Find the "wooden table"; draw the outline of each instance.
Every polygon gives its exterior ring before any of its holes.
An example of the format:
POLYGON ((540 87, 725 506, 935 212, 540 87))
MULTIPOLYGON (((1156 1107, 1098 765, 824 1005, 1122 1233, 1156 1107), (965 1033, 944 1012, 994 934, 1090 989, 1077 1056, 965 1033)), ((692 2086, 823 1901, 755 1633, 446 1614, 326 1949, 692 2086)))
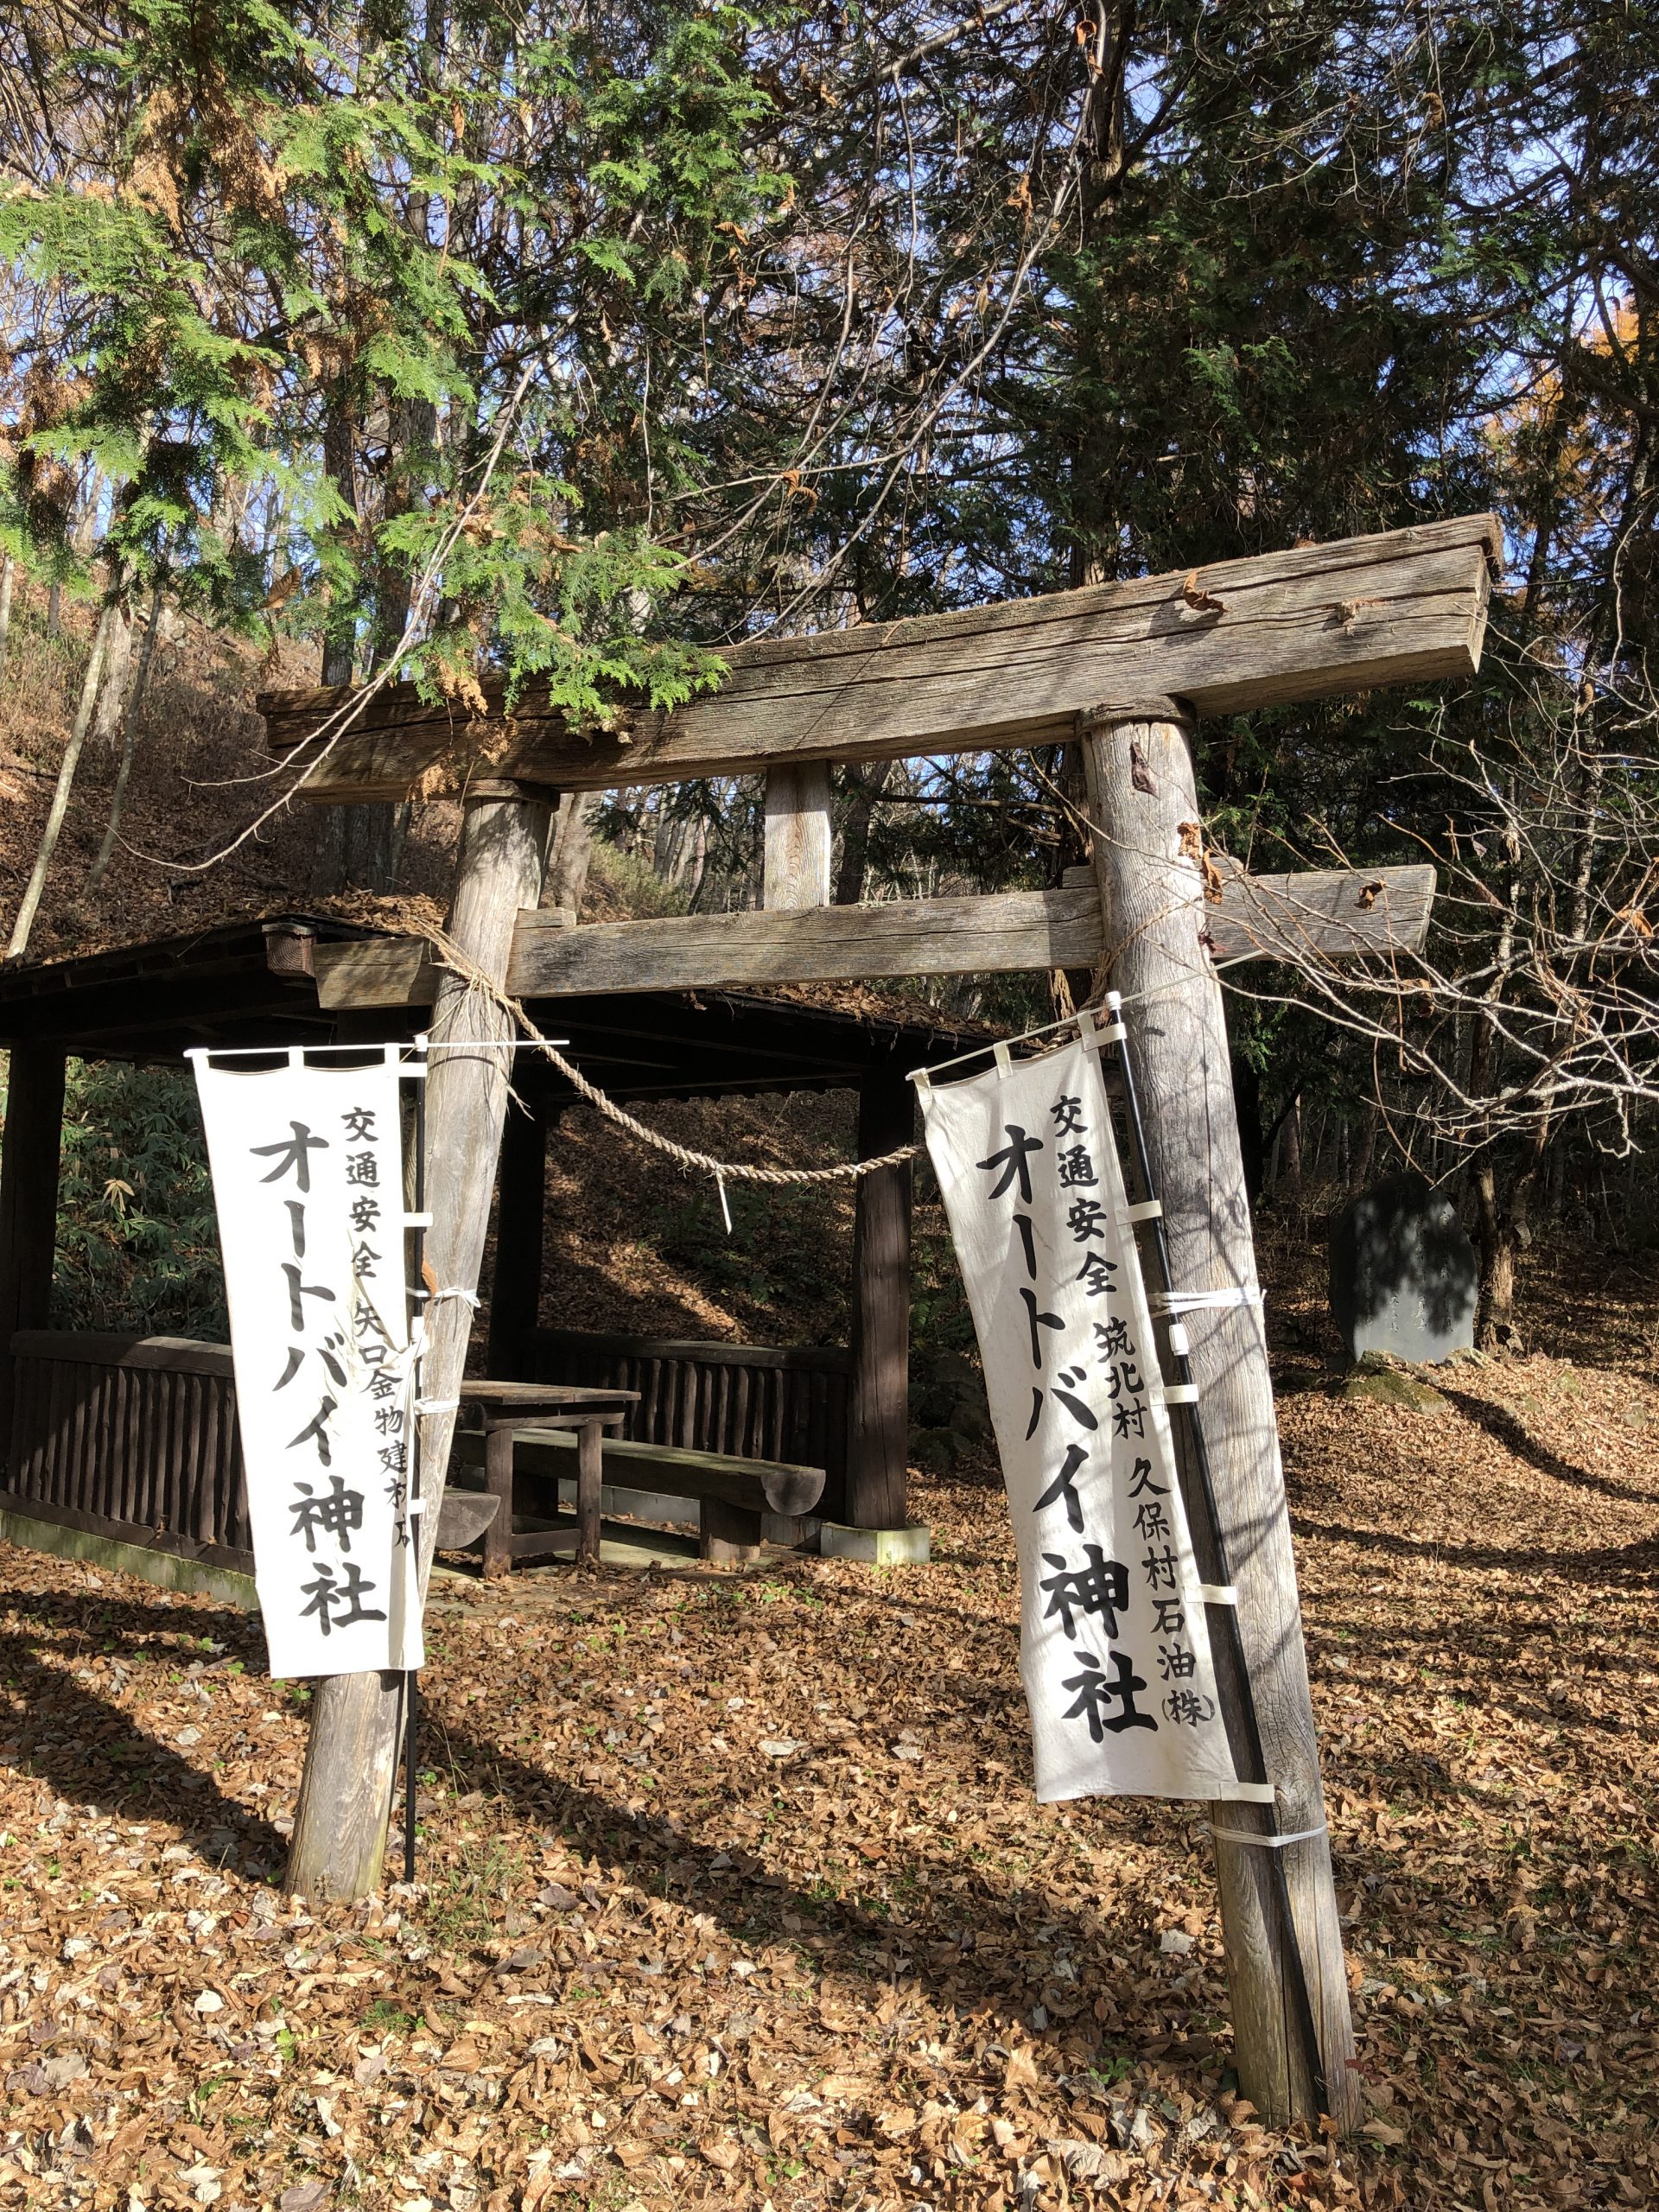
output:
POLYGON ((482 1432, 486 1440, 486 1490, 500 1501, 494 1517, 484 1532, 483 1575, 488 1580, 507 1575, 516 1560, 561 1554, 569 1548, 569 1532, 559 1529, 515 1534, 513 1528, 514 1437, 519 1430, 578 1430, 575 1554, 578 1564, 598 1564, 600 1546, 602 1437, 607 1429, 619 1432, 639 1392, 623 1389, 478 1379, 461 1382, 459 1424, 482 1432))

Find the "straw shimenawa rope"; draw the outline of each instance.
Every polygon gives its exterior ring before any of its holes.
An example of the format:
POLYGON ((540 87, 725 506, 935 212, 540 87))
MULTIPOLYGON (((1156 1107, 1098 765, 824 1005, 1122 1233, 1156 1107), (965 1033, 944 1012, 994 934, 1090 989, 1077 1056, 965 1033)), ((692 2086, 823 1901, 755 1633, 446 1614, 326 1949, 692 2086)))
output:
POLYGON ((434 947, 444 965, 512 1020, 588 1103, 620 1128, 688 1169, 708 1173, 720 1183, 741 1181, 774 1186, 849 1181, 878 1169, 901 1165, 919 1155, 921 1146, 912 1144, 871 1159, 817 1169, 783 1169, 725 1162, 675 1142, 621 1109, 568 1060, 537 1027, 521 1002, 510 995, 442 930, 416 924, 420 934, 434 947))

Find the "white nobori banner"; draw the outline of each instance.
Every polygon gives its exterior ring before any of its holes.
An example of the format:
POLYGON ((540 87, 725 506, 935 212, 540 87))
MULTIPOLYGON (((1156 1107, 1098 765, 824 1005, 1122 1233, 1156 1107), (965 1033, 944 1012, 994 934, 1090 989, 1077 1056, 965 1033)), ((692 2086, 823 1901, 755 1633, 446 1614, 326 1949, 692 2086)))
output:
POLYGON ((927 1144, 942 1192, 977 1332, 1015 1536, 1022 1592, 1021 1670, 1033 1724, 1037 1796, 1046 1802, 1097 1794, 1211 1799, 1236 1794, 1235 1766, 1217 1697, 1207 1624, 1179 1481, 1141 1274, 1093 1039, 1031 1059, 1003 1062, 974 1080, 922 1087, 927 1144))
POLYGON ((404 1208, 397 1047, 370 1066, 308 1062, 296 1052, 276 1068, 194 1052, 220 1234, 257 1580, 273 1676, 291 1677, 419 1668, 423 1656, 410 1507, 414 1381, 404 1263, 404 1208))

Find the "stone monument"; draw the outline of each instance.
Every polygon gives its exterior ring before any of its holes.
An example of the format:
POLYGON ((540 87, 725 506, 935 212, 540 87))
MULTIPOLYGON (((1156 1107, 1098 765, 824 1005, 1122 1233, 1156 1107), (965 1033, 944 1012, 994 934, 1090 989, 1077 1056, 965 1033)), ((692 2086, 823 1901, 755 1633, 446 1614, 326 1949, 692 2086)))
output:
POLYGON ((1413 1364, 1438 1363, 1472 1346, 1478 1288, 1476 1253, 1449 1200, 1415 1171, 1405 1171, 1378 1181, 1356 1198, 1339 1217, 1330 1240, 1330 1297, 1332 1310, 1351 1360, 1384 1352, 1413 1364))

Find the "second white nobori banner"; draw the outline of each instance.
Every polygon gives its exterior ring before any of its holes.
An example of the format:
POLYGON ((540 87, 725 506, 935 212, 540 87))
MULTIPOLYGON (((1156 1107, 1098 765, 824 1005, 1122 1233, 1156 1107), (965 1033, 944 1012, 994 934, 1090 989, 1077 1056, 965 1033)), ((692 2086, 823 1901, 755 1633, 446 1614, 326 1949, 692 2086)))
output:
POLYGON ((1045 1802, 1101 1793, 1211 1799, 1237 1794, 1235 1766, 1217 1701, 1205 1615, 1179 1481, 1143 1282, 1096 1052, 1081 1040, 1034 1059, 1005 1062, 976 1079, 922 1088, 925 1130, 976 1324, 1016 1541, 1022 1592, 1021 1669, 1033 1724, 1037 1795, 1045 1802))
POLYGON ((415 1382, 404 1256, 405 1222, 397 1047, 369 1066, 307 1061, 297 1052, 276 1067, 194 1053, 219 1224, 256 1573, 273 1676, 291 1677, 418 1668, 423 1658, 410 1502, 415 1382))

